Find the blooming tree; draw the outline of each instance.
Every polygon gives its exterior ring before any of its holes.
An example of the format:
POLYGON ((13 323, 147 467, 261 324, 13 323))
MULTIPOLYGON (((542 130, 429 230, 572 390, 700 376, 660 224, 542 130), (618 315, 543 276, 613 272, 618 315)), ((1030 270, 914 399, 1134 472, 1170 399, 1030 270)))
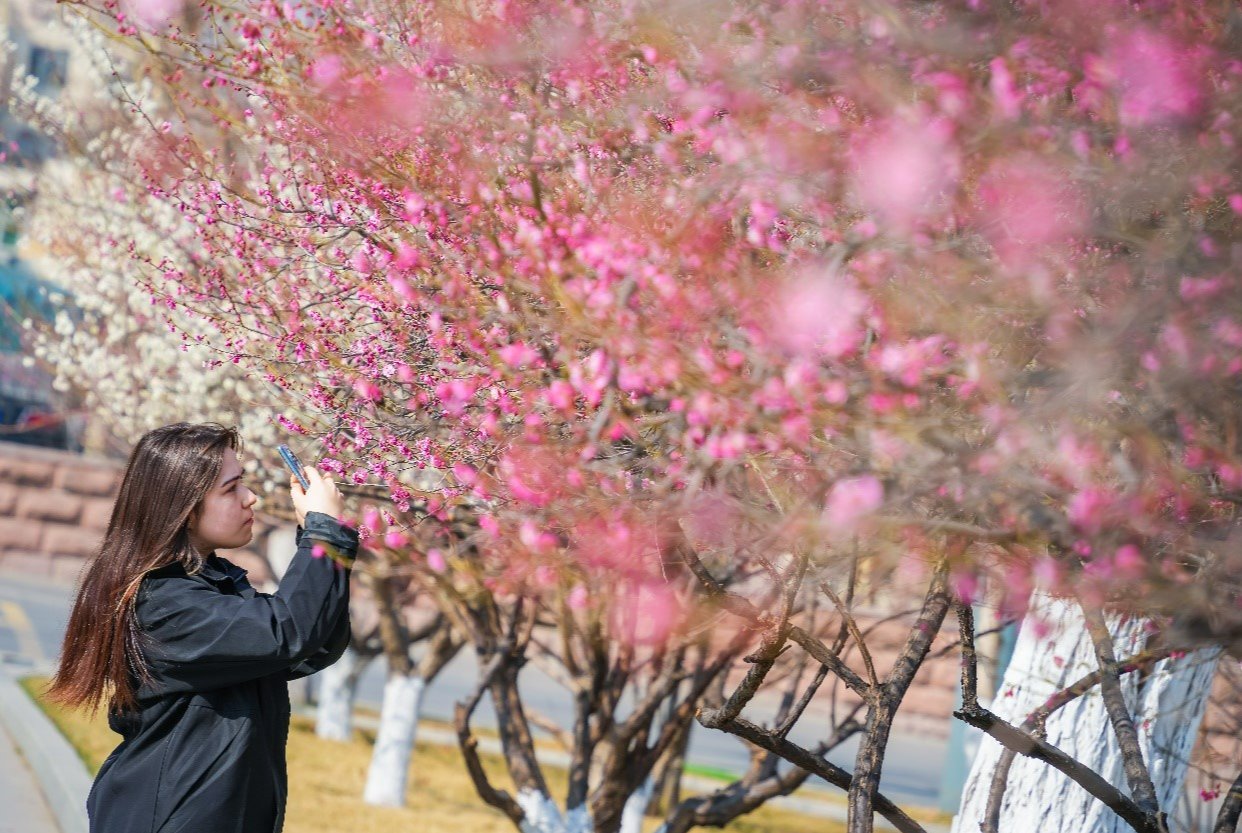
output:
MULTIPOLYGON (((1242 306, 1232 267, 1242 202, 1235 162, 1238 63, 1228 8, 1170 0, 1153 9, 1066 1, 1009 5, 798 2, 767 4, 297 2, 196 6, 191 29, 176 5, 104 0, 74 4, 90 20, 144 52, 149 79, 177 102, 176 117, 151 120, 139 166, 148 194, 194 229, 188 263, 155 253, 133 260, 146 290, 211 322, 215 347, 303 409, 282 422, 323 442, 325 467, 355 484, 383 484, 392 508, 366 528, 421 576, 481 656, 480 690, 459 712, 459 733, 470 760, 470 714, 486 692, 497 708, 516 799, 496 790, 473 758, 478 792, 526 830, 619 829, 627 804, 701 702, 704 719, 849 790, 850 830, 869 830, 878 809, 905 830, 918 826, 876 795, 891 723, 941 624, 956 605, 966 666, 962 718, 1049 761, 1047 742, 973 698, 970 602, 984 576, 1005 589, 1001 608, 1019 614, 1033 585, 1079 600, 1105 706, 1098 719, 1116 741, 1129 792, 1107 791, 1062 757, 1054 765, 1139 829, 1159 829, 1176 768, 1158 786, 1123 695, 1122 623, 1101 609, 1137 614, 1168 641, 1219 640, 1236 628, 1234 515, 1242 484, 1237 442, 1242 306), (577 693, 571 785, 562 815, 540 775, 516 679, 529 651, 547 634, 577 693), (864 735, 853 772, 835 771, 784 735, 830 672, 859 698, 864 735), (889 670, 872 668, 850 611, 855 590, 922 580, 907 648, 889 670), (767 729, 740 717, 792 641, 821 671, 767 729), (621 730, 613 692, 634 684, 649 694, 621 730), (843 639, 809 623, 824 608, 838 616, 843 639), (747 651, 751 669, 734 687, 724 670, 747 651), (851 639, 868 668, 863 676, 840 657, 851 639), (661 702, 676 717, 658 729, 661 702)), ((737 807, 789 784, 753 779, 737 807)), ((717 823, 669 812, 665 825, 717 823)))
MULTIPOLYGON (((185 253, 195 248, 193 230, 174 208, 152 198, 134 161, 144 153, 145 109, 159 112, 160 100, 149 83, 129 86, 116 74, 116 60, 104 50, 104 36, 80 19, 64 22, 78 46, 74 58, 85 80, 64 97, 49 97, 38 91, 34 78, 11 70, 6 73, 8 107, 36 130, 60 143, 62 154, 42 164, 23 209, 21 251, 43 276, 67 291, 60 312, 52 322, 26 321, 30 351, 55 374, 54 385, 81 397, 86 408, 121 442, 129 445, 153 426, 188 419, 225 420, 235 424, 255 449, 273 447, 278 441, 270 390, 231 363, 220 364, 204 336, 216 331, 208 322, 174 303, 158 302, 133 278, 134 260, 154 257, 187 264, 185 253)), ((260 459, 248 459, 248 472, 268 474, 260 459)))
MULTIPOLYGON (((135 75, 133 56, 108 54, 103 34, 78 17, 63 21, 77 46, 73 59, 84 80, 64 96, 51 98, 38 91, 33 79, 14 71, 8 76, 10 108, 30 125, 60 143, 61 155, 43 164, 25 201, 22 252, 48 278, 68 293, 54 322, 26 321, 26 338, 34 356, 53 371, 56 388, 73 393, 117 441, 128 446, 154 425, 208 419, 235 424, 251 451, 243 462, 253 488, 267 495, 262 508, 277 517, 292 520, 292 508, 280 497, 287 473, 268 456, 286 433, 276 421, 277 388, 221 355, 208 337, 216 331, 205 318, 169 299, 157 298, 134 274, 134 262, 177 263, 183 269, 196 269, 195 230, 176 209, 152 195, 142 179, 145 127, 169 108, 168 99, 135 75)), ((409 581, 372 575, 371 592, 357 593, 353 605, 355 628, 345 659, 324 676, 320 694, 318 732, 325 737, 347 740, 351 732, 349 716, 361 672, 372 657, 385 652, 391 663, 410 663, 413 652, 427 644, 420 680, 431 680, 460 643, 436 621, 409 628, 417 613, 391 601, 409 581)), ((383 777, 370 780, 387 785, 394 772, 400 781, 400 799, 374 786, 378 803, 402 803, 412 738, 400 767, 380 765, 383 777)), ((278 575, 282 565, 268 565, 278 575)))

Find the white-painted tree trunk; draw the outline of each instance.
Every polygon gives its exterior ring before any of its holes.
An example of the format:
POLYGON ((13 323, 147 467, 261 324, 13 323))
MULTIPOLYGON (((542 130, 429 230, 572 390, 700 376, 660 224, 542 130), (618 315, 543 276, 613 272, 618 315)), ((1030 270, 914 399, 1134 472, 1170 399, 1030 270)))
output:
MULTIPOLYGON (((1185 779, 1189 755, 1206 704, 1219 655, 1217 649, 1206 649, 1158 663, 1147 678, 1135 672, 1122 677, 1121 685, 1137 727, 1143 753, 1164 811, 1172 812, 1185 779)), ((1054 693, 1098 668, 1079 605, 1037 593, 1020 631, 1012 658, 991 709, 1010 723, 1019 724, 1054 693), (1040 621, 1047 630, 1040 637, 1040 621)), ((1132 830, 1111 810, 1047 764, 1019 755, 1010 770, 998 829, 1002 831, 1038 830, 1042 833, 1121 833, 1132 830)), ((1118 746, 1098 687, 1055 712, 1047 723, 1048 741, 1093 769, 1111 783, 1129 791, 1118 746)), ((976 833, 985 814, 990 784, 1003 748, 986 735, 980 741, 952 833, 976 833)), ((1144 620, 1111 616, 1106 619, 1115 643, 1115 654, 1121 661, 1143 650, 1146 639, 1144 620)))
POLYGON ((316 733, 319 738, 337 741, 348 741, 352 736, 352 718, 358 683, 364 662, 352 648, 347 648, 337 662, 318 673, 320 686, 316 719, 316 733))
POLYGON ((648 777, 639 789, 629 796, 623 810, 619 833, 641 833, 642 825, 647 805, 650 799, 654 786, 652 778, 648 777))
MULTIPOLYGON (((525 817, 520 827, 522 833, 592 833, 593 823, 587 807, 581 806, 569 809, 564 815, 550 797, 533 790, 521 790, 515 799, 524 812, 525 817)), ((655 784, 649 778, 641 788, 629 797, 623 810, 619 833, 641 833, 645 808, 655 784)))
POLYGON ((421 677, 414 675, 407 676, 390 672, 384 690, 379 729, 369 768, 364 791, 364 801, 370 805, 404 807, 410 761, 415 741, 425 682, 421 677))
POLYGON ((549 796, 534 790, 524 789, 519 791, 515 800, 524 812, 525 816, 520 827, 522 833, 591 833, 593 826, 589 811, 585 806, 570 808, 563 816, 554 801, 549 796))

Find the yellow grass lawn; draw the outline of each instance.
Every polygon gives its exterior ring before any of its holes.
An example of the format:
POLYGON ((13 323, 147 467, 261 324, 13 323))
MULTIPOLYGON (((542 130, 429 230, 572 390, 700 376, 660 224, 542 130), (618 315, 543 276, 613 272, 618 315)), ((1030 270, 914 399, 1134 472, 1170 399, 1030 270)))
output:
MULTIPOLYGON (((290 791, 284 833, 389 833, 406 830, 421 833, 513 833, 515 828, 502 814, 487 807, 477 798, 457 748, 418 744, 411 769, 407 808, 377 808, 362 803, 361 796, 374 739, 372 732, 358 731, 350 743, 335 743, 316 738, 310 720, 296 715, 292 720, 288 750, 290 791)), ((93 774, 120 740, 109 728, 102 713, 92 718, 42 701, 39 694, 46 679, 29 677, 22 683, 76 749, 93 774)), ((764 807, 724 828, 735 833, 840 833, 845 825, 831 820, 764 807)), ((483 754, 484 763, 496 784, 512 791, 499 758, 483 754)), ((546 772, 554 795, 564 795, 566 772, 547 767, 546 772)), ((649 819, 645 830, 655 830, 659 820, 649 819)))

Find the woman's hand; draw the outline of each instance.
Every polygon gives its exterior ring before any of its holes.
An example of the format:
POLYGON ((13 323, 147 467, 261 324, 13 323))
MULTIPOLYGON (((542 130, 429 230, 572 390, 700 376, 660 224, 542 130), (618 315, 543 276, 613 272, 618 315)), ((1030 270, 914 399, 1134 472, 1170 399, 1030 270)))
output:
POLYGON ((343 512, 343 499, 334 481, 330 478, 322 476, 315 468, 307 466, 303 468, 310 486, 304 491, 295 475, 291 475, 290 480, 291 497, 299 525, 304 526, 307 513, 314 511, 326 514, 339 520, 343 512))

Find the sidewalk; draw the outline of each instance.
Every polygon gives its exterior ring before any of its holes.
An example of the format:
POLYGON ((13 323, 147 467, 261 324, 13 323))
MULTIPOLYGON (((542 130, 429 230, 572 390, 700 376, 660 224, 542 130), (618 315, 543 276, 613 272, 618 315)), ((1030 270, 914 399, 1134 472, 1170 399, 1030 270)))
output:
POLYGON ((0 833, 60 833, 40 788, 26 761, 2 726, 0 726, 0 806, 4 811, 0 815, 0 833))
POLYGON ((92 779, 75 750, 17 683, 17 675, 44 669, 18 668, 0 662, 0 833, 87 833, 88 828, 85 805, 92 779))

